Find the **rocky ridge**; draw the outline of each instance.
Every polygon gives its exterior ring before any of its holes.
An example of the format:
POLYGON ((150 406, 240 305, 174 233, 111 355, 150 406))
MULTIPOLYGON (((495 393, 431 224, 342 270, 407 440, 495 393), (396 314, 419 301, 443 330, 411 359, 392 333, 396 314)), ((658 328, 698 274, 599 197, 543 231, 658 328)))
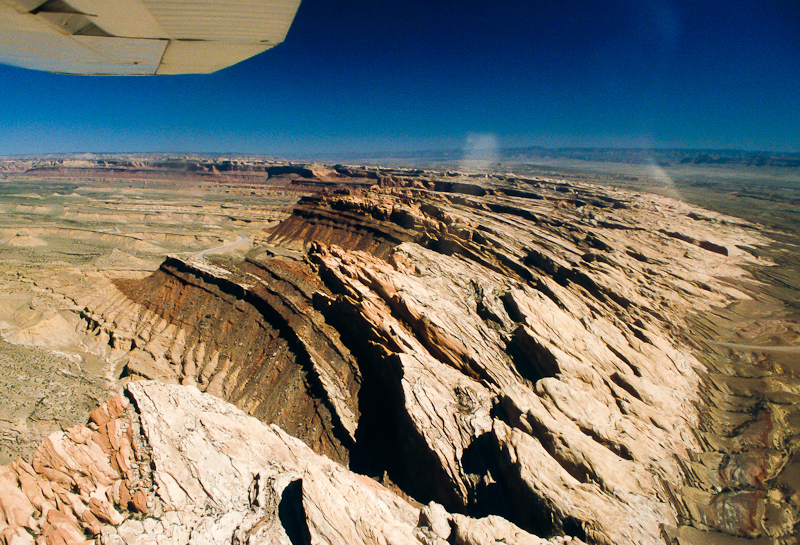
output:
MULTIPOLYGON (((711 425, 702 410, 705 364, 697 357, 704 341, 693 334, 687 316, 750 298, 745 265, 767 265, 751 248, 766 243, 750 224, 668 199, 589 186, 506 176, 479 178, 390 171, 370 174, 371 188, 358 175, 350 188, 340 178, 328 191, 301 199, 290 218, 262 235, 245 261, 170 258, 150 278, 123 281, 81 300, 87 347, 105 356, 126 379, 147 378, 193 386, 232 402, 262 421, 276 424, 317 451, 422 503, 437 502, 422 512, 429 529, 418 529, 412 503, 369 539, 393 541, 397 520, 406 520, 415 539, 439 537, 469 543, 461 524, 519 542, 537 536, 601 543, 654 543, 689 539, 690 530, 725 532, 708 536, 786 537, 794 532, 800 499, 791 489, 747 496, 721 491, 719 476, 731 470, 729 458, 704 455, 715 450, 701 430, 711 425)), ((786 441, 775 465, 789 462, 793 443, 786 441)), ((219 529, 230 523, 215 519, 203 525, 219 529)), ((783 386, 790 397, 800 392, 788 381, 783 386)), ((210 542, 228 540, 227 530, 210 542)), ((135 399, 138 386, 130 384, 128 391, 135 399)))
POLYGON ((53 434, 37 449, 31 465, 21 460, 0 468, 0 539, 9 544, 42 543, 95 543, 85 535, 95 535, 100 543, 111 545, 158 543, 340 543, 345 544, 381 542, 442 544, 452 535, 458 543, 469 544, 508 539, 533 545, 565 542, 561 538, 548 543, 497 517, 476 519, 448 513, 435 502, 421 510, 370 479, 351 472, 327 458, 313 453, 305 444, 273 425, 266 425, 217 398, 193 388, 146 382, 127 385, 123 396, 114 397, 92 412, 89 424, 53 434))

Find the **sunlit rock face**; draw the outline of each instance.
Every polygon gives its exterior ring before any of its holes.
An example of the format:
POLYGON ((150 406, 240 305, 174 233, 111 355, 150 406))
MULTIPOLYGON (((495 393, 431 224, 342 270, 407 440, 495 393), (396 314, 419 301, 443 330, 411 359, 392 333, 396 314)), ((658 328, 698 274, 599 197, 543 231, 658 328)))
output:
MULTIPOLYGON (((449 176, 413 171, 362 171, 338 168, 317 181, 324 191, 300 200, 291 217, 260 235, 246 260, 171 257, 147 279, 116 281, 112 290, 88 303, 84 316, 99 345, 111 346, 123 380, 154 379, 171 385, 129 383, 124 396, 134 402, 123 411, 134 458, 121 465, 141 468, 126 487, 142 491, 139 507, 117 502, 113 490, 121 476, 116 450, 105 450, 113 473, 81 492, 78 478, 61 484, 79 496, 103 495, 117 513, 100 535, 82 519, 75 527, 108 543, 133 542, 161 531, 175 542, 208 542, 479 543, 581 540, 590 543, 654 543, 792 534, 798 511, 795 489, 774 485, 783 467, 791 467, 793 407, 742 416, 713 388, 738 371, 731 365, 719 377, 708 375, 709 333, 694 316, 753 298, 754 289, 745 267, 770 265, 747 250, 766 243, 750 224, 665 198, 543 179, 449 176)), ((783 401, 798 401, 797 383, 780 381, 783 401)), ((94 428, 58 439, 78 442, 94 428)), ((33 505, 33 521, 45 511, 33 505)))
POLYGON ((70 544, 187 543, 283 544, 310 543, 445 543, 452 536, 460 542, 478 544, 503 540, 536 545, 565 542, 561 537, 547 542, 498 517, 473 518, 449 513, 435 502, 421 510, 385 487, 311 451, 307 445, 274 426, 264 424, 231 405, 194 387, 145 382, 128 384, 122 396, 114 397, 92 412, 89 424, 51 435, 36 451, 32 465, 21 460, 0 468, 4 543, 66 543, 70 544))

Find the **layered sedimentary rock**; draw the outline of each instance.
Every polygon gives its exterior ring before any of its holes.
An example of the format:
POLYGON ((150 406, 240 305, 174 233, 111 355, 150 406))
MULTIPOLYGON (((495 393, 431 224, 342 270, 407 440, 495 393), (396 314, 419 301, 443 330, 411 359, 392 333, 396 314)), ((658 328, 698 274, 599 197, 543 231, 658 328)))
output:
MULTIPOLYGON (((790 536, 797 524, 800 500, 795 488, 759 485, 755 477, 721 478, 726 473, 742 474, 749 438, 735 439, 751 416, 709 412, 701 332, 693 332, 687 316, 748 299, 746 265, 768 266, 752 248, 765 242, 749 224, 665 198, 592 187, 507 176, 480 179, 387 173, 373 176, 374 186, 364 189, 363 180, 301 200, 291 218, 262 235, 246 261, 170 258, 151 278, 118 282, 113 290, 85 303, 84 317, 100 351, 105 351, 125 376, 192 385, 230 401, 262 421, 278 425, 313 448, 419 502, 440 504, 447 515, 430 506, 430 532, 413 534, 467 541, 471 531, 503 537, 498 524, 517 536, 571 537, 593 543, 662 543, 666 540, 703 540, 690 532, 718 530, 729 536, 790 536), (735 420, 728 442, 710 443, 709 436, 726 418, 735 420)), ((797 435, 789 434, 756 458, 772 467, 784 467, 791 459, 797 435)), ((790 380, 780 383, 789 403, 798 398, 798 386, 790 380)), ((378 534, 390 542, 396 531, 384 525, 378 534)), ((781 427, 774 418, 763 424, 764 433, 781 427)), ((227 524, 215 519, 208 528, 227 524)))
POLYGON ((128 384, 123 396, 113 398, 92 412, 89 424, 53 434, 36 451, 32 465, 21 461, 0 468, 0 539, 9 544, 79 544, 99 542, 108 545, 213 543, 254 544, 336 543, 346 545, 375 543, 444 544, 452 537, 458 544, 471 545, 506 541, 536 545, 563 543, 565 539, 543 540, 498 517, 472 518, 450 513, 434 502, 421 510, 374 481, 350 471, 326 457, 313 453, 305 444, 273 425, 265 425, 229 404, 193 387, 144 382, 128 384))
POLYGON ((170 383, 191 384, 234 403, 256 417, 277 424, 323 453, 345 463, 354 440, 358 420, 357 393, 361 375, 348 349, 340 342, 338 334, 311 305, 312 293, 325 289, 302 262, 274 261, 264 265, 254 262, 239 263, 229 271, 169 258, 155 274, 141 281, 119 281, 106 292, 95 294, 89 303, 93 311, 84 315, 90 331, 96 334, 85 342, 94 350, 108 355, 124 376, 154 378, 170 383), (233 277, 246 278, 249 283, 235 281, 233 277))

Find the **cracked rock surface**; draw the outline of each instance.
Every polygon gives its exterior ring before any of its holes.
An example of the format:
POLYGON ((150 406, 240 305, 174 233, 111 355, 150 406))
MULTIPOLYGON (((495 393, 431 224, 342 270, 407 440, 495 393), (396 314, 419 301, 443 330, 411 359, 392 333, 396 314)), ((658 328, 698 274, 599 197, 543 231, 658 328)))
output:
POLYGON ((95 543, 112 545, 232 543, 236 544, 301 543, 367 544, 388 543, 447 543, 451 536, 459 543, 474 545, 511 540, 534 545, 551 544, 498 517, 474 518, 451 514, 435 502, 421 510, 380 484, 314 452, 276 426, 264 424, 230 404, 190 386, 168 385, 155 382, 138 382, 128 384, 122 397, 113 398, 92 413, 90 424, 51 435, 36 451, 33 466, 20 461, 0 468, 0 535, 5 543, 95 543))
MULTIPOLYGON (((667 198, 579 184, 511 176, 474 177, 398 171, 362 176, 341 168, 328 190, 301 199, 288 219, 258 235, 245 259, 171 257, 147 278, 122 279, 80 300, 87 345, 117 366, 132 404, 118 415, 122 400, 106 403, 109 420, 48 439, 34 458, 33 471, 61 485, 72 516, 76 533, 108 543, 362 543, 561 543, 631 544, 729 542, 753 537, 776 543, 793 538, 800 522, 800 494, 796 483, 800 383, 789 359, 738 360, 717 343, 748 314, 775 304, 749 272, 773 264, 754 248, 768 245, 754 225, 667 198), (87 470, 72 458, 91 461, 87 470)), ((8 527, 34 533, 54 525, 35 505, 8 527)))

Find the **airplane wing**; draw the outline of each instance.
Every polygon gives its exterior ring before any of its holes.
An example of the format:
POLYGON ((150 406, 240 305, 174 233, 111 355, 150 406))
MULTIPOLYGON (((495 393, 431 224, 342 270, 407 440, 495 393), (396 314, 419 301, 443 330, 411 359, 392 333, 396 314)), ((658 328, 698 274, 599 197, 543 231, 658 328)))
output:
POLYGON ((301 0, 0 0, 0 63, 21 67, 52 72, 87 75, 145 75, 210 73, 232 65, 271 48, 285 40, 301 0))

